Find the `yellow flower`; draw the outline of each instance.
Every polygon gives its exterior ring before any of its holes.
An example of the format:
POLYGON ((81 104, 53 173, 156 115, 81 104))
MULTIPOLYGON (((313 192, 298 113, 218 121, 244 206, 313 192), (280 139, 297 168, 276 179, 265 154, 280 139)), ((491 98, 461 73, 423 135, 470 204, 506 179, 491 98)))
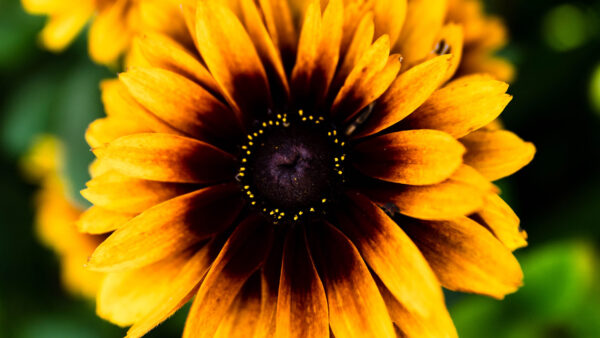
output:
POLYGON ((183 337, 287 336, 310 337, 343 337, 396 337, 396 330, 409 337, 452 337, 457 335, 445 306, 441 287, 500 298, 521 286, 522 272, 511 251, 527 244, 515 213, 498 197, 499 190, 489 182, 510 175, 531 161, 536 148, 508 131, 481 129, 500 114, 511 98, 506 92, 508 86, 488 75, 470 75, 450 81, 459 65, 460 56, 435 49, 449 29, 461 44, 462 33, 445 24, 445 1, 385 1, 358 2, 331 0, 322 12, 319 2, 275 0, 224 2, 189 0, 181 9, 195 44, 191 47, 161 34, 149 34, 136 41, 145 66, 138 66, 101 85, 107 116, 92 123, 85 135, 97 158, 91 169, 92 179, 82 193, 95 207, 87 226, 97 233, 114 231, 95 251, 87 264, 91 269, 108 273, 97 298, 99 315, 121 325, 132 325, 127 335, 134 338, 145 334, 194 297, 183 337))
POLYGON ((57 253, 60 261, 63 282, 66 288, 71 292, 91 298, 95 297, 103 276, 102 273, 90 271, 84 268, 87 259, 102 240, 104 236, 95 236, 78 232, 75 225, 82 212, 82 207, 68 198, 66 182, 61 173, 63 158, 61 143, 53 136, 42 136, 36 142, 23 161, 24 171, 31 180, 41 184, 41 188, 36 197, 36 212, 35 219, 37 233, 43 243, 57 253))
POLYGON ((33 14, 47 15, 49 19, 41 34, 41 41, 46 48, 55 51, 60 51, 67 47, 89 21, 93 20, 89 33, 89 52, 91 57, 96 63, 113 65, 119 57, 128 51, 133 36, 137 33, 155 31, 182 38, 182 33, 185 34, 185 28, 177 10, 176 4, 166 0, 79 0, 75 1, 65 0, 21 0, 25 10, 33 14))
POLYGON ((495 16, 490 16, 485 14, 483 8, 482 0, 450 0, 446 22, 455 23, 462 26, 464 38, 464 51, 460 67, 458 71, 459 74, 486 73, 493 75, 500 80, 510 82, 514 76, 514 67, 507 61, 495 56, 493 54, 506 45, 507 41, 507 36, 506 29, 501 19, 495 16))

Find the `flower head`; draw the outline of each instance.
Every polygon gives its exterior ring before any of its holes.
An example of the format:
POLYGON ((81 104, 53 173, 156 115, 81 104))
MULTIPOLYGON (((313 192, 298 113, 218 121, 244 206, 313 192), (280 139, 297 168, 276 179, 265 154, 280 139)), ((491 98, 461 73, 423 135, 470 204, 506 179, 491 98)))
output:
POLYGON ((89 33, 89 50, 91 58, 96 62, 104 64, 114 64, 120 56, 129 51, 132 38, 136 33, 155 31, 181 38, 185 37, 185 27, 181 19, 176 19, 179 15, 176 4, 168 0, 80 0, 76 1, 62 0, 51 1, 45 0, 21 0, 25 10, 33 14, 47 15, 49 19, 40 36, 43 45, 50 50, 59 51, 67 47, 89 21, 92 21, 89 33))
POLYGON ((486 75, 470 75, 451 81, 461 57, 435 48, 445 30, 445 7, 430 1, 376 1, 359 3, 331 0, 322 11, 319 2, 289 3, 285 0, 234 2, 192 1, 181 6, 195 46, 189 47, 163 35, 149 34, 138 40, 144 62, 102 85, 107 117, 90 124, 86 137, 98 159, 92 166, 92 179, 82 194, 97 207, 123 218, 118 222, 98 217, 96 231, 115 231, 94 251, 87 266, 108 273, 98 297, 98 314, 121 325, 132 325, 129 336, 141 336, 194 297, 184 333, 184 337, 241 336, 285 336, 328 337, 331 331, 337 337, 396 337, 395 329, 410 337, 456 335, 439 286, 501 298, 519 287, 523 273, 510 251, 527 244, 515 213, 498 197, 498 190, 490 181, 512 174, 530 161, 535 148, 508 131, 481 129, 500 114, 511 98, 506 92, 508 85, 486 75))

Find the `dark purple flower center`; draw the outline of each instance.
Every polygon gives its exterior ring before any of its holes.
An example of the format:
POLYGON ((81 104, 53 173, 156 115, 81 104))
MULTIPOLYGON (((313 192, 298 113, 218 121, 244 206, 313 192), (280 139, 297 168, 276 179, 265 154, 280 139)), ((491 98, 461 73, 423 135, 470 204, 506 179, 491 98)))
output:
POLYGON ((313 213, 323 212, 327 203, 335 196, 344 177, 343 164, 345 159, 344 144, 335 129, 320 118, 300 112, 291 116, 285 114, 277 115, 271 120, 261 122, 255 132, 249 134, 248 141, 242 148, 242 161, 238 177, 243 189, 253 205, 277 221, 298 220, 313 213))

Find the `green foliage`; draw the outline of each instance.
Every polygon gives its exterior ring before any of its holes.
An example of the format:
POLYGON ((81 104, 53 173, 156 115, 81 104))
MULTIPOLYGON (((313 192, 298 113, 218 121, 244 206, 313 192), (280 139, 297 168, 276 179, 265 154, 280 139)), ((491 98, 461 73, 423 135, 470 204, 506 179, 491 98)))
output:
POLYGON ((522 337, 532 338, 555 337, 600 337, 600 310, 598 306, 600 299, 598 260, 592 244, 580 241, 563 241, 542 246, 519 255, 525 277, 523 287, 515 294, 507 296, 503 302, 478 296, 469 296, 456 303, 450 310, 461 337, 517 338, 522 337))

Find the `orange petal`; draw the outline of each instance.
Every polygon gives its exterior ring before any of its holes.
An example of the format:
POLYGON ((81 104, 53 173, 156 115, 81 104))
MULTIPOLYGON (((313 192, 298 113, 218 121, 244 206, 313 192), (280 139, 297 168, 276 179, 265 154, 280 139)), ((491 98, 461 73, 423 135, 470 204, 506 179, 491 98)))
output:
MULTIPOLYGON (((337 71, 333 82, 331 91, 332 93, 337 92, 344 82, 349 74, 363 55, 371 46, 374 35, 374 29, 373 14, 369 12, 365 15, 363 17, 356 28, 354 34, 349 36, 351 39, 345 53, 341 54, 343 61, 337 71)), ((357 23, 353 22, 353 26, 357 23)))
POLYGON ((332 116, 338 116, 347 121, 356 115, 358 112, 376 99, 387 90, 389 86, 396 77, 400 69, 400 61, 398 56, 389 56, 389 37, 385 35, 380 38, 366 51, 347 77, 344 84, 339 91, 332 105, 331 112, 332 116))
POLYGON ((274 43, 280 52, 284 63, 287 69, 291 69, 295 60, 297 41, 297 34, 289 4, 287 0, 259 0, 262 15, 264 16, 265 24, 274 43))
POLYGON ((129 270, 122 272, 113 272, 107 274, 98 293, 97 300, 97 314, 102 318, 122 326, 130 325, 151 313, 153 309, 160 305, 159 301, 173 291, 172 286, 178 273, 185 265, 190 256, 189 251, 173 257, 169 257, 160 261, 142 268, 129 270))
POLYGON ((327 302, 325 291, 314 264, 306 243, 304 229, 299 226, 289 232, 285 244, 277 302, 277 312, 276 337, 329 337, 329 326, 327 302))
POLYGON ((415 218, 427 220, 443 220, 450 219, 471 214, 479 210, 484 204, 484 197, 491 192, 496 192, 495 188, 473 169, 463 164, 450 178, 438 184, 423 186, 411 186, 387 183, 367 188, 366 193, 375 201, 384 207, 391 202, 403 214, 415 218))
POLYGON ((471 133, 460 140, 467 148, 467 152, 464 159, 466 163, 472 166, 490 180, 494 181, 510 175, 516 172, 529 163, 533 158, 536 150, 534 145, 529 142, 525 142, 512 132, 504 130, 486 131, 482 130, 471 133))
POLYGON ((516 291, 522 284, 523 275, 518 262, 508 249, 491 234, 488 230, 469 218, 463 217, 452 220, 446 221, 419 221, 406 219, 399 222, 401 226, 409 235, 419 248, 428 261, 444 287, 454 291, 478 293, 501 299, 507 294, 516 291))
POLYGON ((337 217, 340 229, 349 237, 356 246, 365 261, 396 298, 401 303, 411 312, 427 317, 432 315, 436 308, 445 306, 439 282, 425 259, 416 246, 397 224, 376 205, 363 195, 356 193, 348 193, 349 201, 345 208, 337 213, 337 217))
POLYGON ((169 36, 160 34, 147 34, 134 40, 145 58, 151 66, 165 69, 179 74, 193 80, 206 89, 214 93, 219 93, 218 85, 206 68, 202 65, 198 59, 183 46, 169 36))
POLYGON ((282 264, 283 247, 285 240, 285 232, 276 232, 276 236, 274 240, 273 247, 260 272, 261 282, 261 309, 254 336, 256 338, 267 338, 275 336, 276 324, 276 316, 280 276, 282 264))
POLYGON ((236 127, 235 116, 231 110, 220 101, 202 87, 187 78, 167 70, 159 68, 135 68, 119 75, 120 80, 125 84, 134 98, 142 105, 157 116, 174 127, 192 136, 202 139, 219 139, 231 137, 240 131, 236 127))
POLYGON ((256 50, 248 34, 234 13, 224 5, 214 1, 198 1, 196 11, 196 32, 198 48, 209 70, 219 85, 226 100, 238 113, 251 114, 266 112, 271 100, 269 86, 266 73, 256 50))
POLYGON ((527 233, 519 227, 520 221, 518 217, 510 207, 497 195, 491 194, 486 197, 484 206, 473 218, 478 222, 491 230, 494 235, 508 248, 512 251, 527 245, 527 233))
POLYGON ((90 27, 89 34, 89 53, 91 58, 96 62, 103 64, 110 64, 116 62, 117 58, 124 52, 131 42, 132 32, 127 25, 128 19, 127 17, 130 5, 128 0, 118 0, 106 6, 104 10, 100 11, 90 27))
POLYGON ((187 185, 143 180, 125 176, 114 171, 110 171, 102 175, 95 177, 86 184, 87 188, 81 191, 82 195, 93 204, 112 211, 127 213, 139 213, 155 205, 182 194, 189 192, 194 187, 187 185))
POLYGON ((323 223, 309 228, 310 247, 318 269, 323 280, 327 297, 329 313, 329 322, 332 331, 336 338, 357 337, 396 337, 392 322, 387 311, 385 304, 368 269, 356 248, 346 236, 329 224, 323 223))
POLYGON ((91 234, 101 234, 111 232, 119 228, 133 218, 136 215, 112 211, 96 206, 92 206, 82 213, 76 224, 78 231, 91 234))
POLYGON ((213 337, 220 323, 226 316, 228 310, 242 287, 252 274, 260 268, 269 252, 273 238, 273 229, 270 223, 258 216, 254 216, 246 219, 237 227, 215 260, 201 285, 194 302, 190 310, 183 334, 184 338, 195 337, 193 338, 213 337))
POLYGON ((473 75, 460 78, 451 82, 444 87, 433 93, 430 98, 413 113, 405 118, 400 125, 404 128, 417 129, 422 128, 435 129, 447 132, 457 138, 463 137, 471 132, 484 126, 498 117, 512 98, 506 91, 508 87, 506 83, 495 80, 487 75, 473 75))
POLYGON ((451 318, 444 303, 442 306, 432 307, 433 313, 429 316, 422 316, 408 310, 406 306, 397 299, 386 287, 381 281, 377 281, 380 292, 386 304, 388 311, 394 322, 400 331, 399 337, 420 337, 443 338, 454 338, 459 337, 457 333, 451 318))
POLYGON ((275 97, 280 96, 289 97, 289 86, 283 63, 280 55, 264 24, 260 13, 254 0, 241 0, 240 2, 247 31, 252 40, 263 63, 271 84, 277 83, 277 87, 271 88, 275 97))
MULTIPOLYGON (((374 32, 374 24, 373 1, 356 1, 352 0, 350 1, 344 0, 344 12, 343 35, 340 51, 340 55, 344 55, 348 53, 350 43, 361 28, 356 24, 364 21, 366 17, 369 17, 370 25, 373 26, 373 34, 374 32)), ((296 2, 306 3, 306 0, 296 0, 296 2)), ((373 40, 373 36, 371 36, 371 40, 368 41, 369 46, 373 40)), ((325 1, 321 1, 322 5, 325 1)))
POLYGON ((363 126, 354 137, 362 137, 374 134, 395 124, 410 114, 428 99, 435 89, 439 87, 443 80, 444 75, 450 65, 451 56, 443 55, 418 65, 398 76, 387 91, 380 98, 372 113, 363 126))
POLYGON ((209 144, 193 139, 170 134, 149 133, 145 134, 136 134, 122 137, 105 146, 93 150, 97 157, 108 162, 112 168, 128 176, 144 179, 169 182, 196 183, 205 183, 226 180, 233 177, 235 162, 232 156, 209 144))
POLYGON ((227 311, 218 328, 213 337, 216 338, 247 338, 252 336, 256 328, 261 309, 261 297, 260 278, 255 274, 244 285, 227 311))
POLYGON ((90 258, 88 266, 91 270, 110 271, 129 268, 141 267, 157 261, 175 253, 180 252, 201 241, 219 232, 232 223, 243 206, 243 201, 239 195, 237 186, 233 183, 210 187, 195 191, 164 202, 145 211, 117 230, 98 247, 90 258))
POLYGON ((358 151, 354 164, 357 169, 367 175, 390 182, 414 185, 423 185, 439 183, 451 176, 453 172, 457 170, 462 163, 462 156, 465 150, 461 144, 451 136, 443 132, 423 129, 425 130, 408 130, 382 135, 357 144, 354 150, 358 151))
POLYGON ((150 132, 151 130, 143 125, 132 121, 120 119, 113 117, 98 118, 90 124, 87 129, 85 135, 86 142, 93 148, 105 145, 120 137, 132 134, 150 132))
POLYGON ((142 128, 147 128, 153 131, 158 132, 181 134, 182 133, 154 115, 138 103, 131 95, 128 90, 122 82, 116 79, 114 80, 106 80, 101 83, 102 99, 107 117, 113 117, 121 121, 127 121, 128 124, 135 124, 142 128))
POLYGON ((320 104, 325 99, 337 67, 342 36, 343 14, 343 6, 341 0, 331 0, 324 12, 322 18, 318 1, 311 1, 307 11, 300 35, 296 63, 292 72, 291 86, 295 101, 300 105, 307 107, 320 104))
POLYGON ((408 2, 406 18, 399 38, 397 44, 397 52, 403 55, 405 64, 408 64, 407 68, 415 64, 426 57, 432 50, 435 44, 435 40, 444 22, 447 4, 447 0, 413 0, 408 2))
POLYGON ((191 257, 172 280, 167 293, 163 294, 155 303, 157 305, 150 309, 146 316, 137 319, 133 326, 128 330, 126 338, 136 338, 140 337, 165 320, 188 301, 192 298, 194 292, 214 259, 216 246, 214 241, 203 247, 191 257))

